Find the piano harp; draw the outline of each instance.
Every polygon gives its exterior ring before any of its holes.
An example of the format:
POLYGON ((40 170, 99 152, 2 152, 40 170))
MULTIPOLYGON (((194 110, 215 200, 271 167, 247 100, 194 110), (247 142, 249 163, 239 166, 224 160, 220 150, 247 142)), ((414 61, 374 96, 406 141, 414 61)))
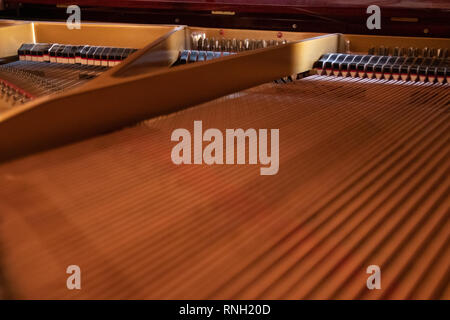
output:
POLYGON ((345 1, 321 1, 317 7, 301 1, 296 5, 227 3, 222 1, 192 2, 182 10, 167 1, 96 2, 78 1, 82 11, 81 29, 67 29, 65 7, 50 1, 16 1, 3 1, 0 24, 0 298, 174 299, 450 299, 448 190, 450 29, 446 4, 424 1, 382 5, 382 30, 366 29, 366 3, 354 7, 345 1), (280 130, 280 168, 278 174, 264 178, 254 166, 176 165, 171 162, 171 133, 178 128, 192 129, 195 120, 202 120, 205 128, 275 128, 280 130), (81 290, 66 290, 66 267, 76 263, 86 275, 81 290), (382 290, 368 290, 366 270, 372 264, 382 268, 382 290))

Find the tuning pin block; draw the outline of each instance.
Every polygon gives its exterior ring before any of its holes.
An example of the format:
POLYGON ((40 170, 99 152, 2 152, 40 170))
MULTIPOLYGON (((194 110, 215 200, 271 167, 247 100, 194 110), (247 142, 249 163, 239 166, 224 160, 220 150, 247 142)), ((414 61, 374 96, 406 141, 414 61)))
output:
POLYGON ((429 57, 431 50, 423 50, 428 53, 428 57, 410 57, 383 55, 384 56, 372 55, 359 55, 331 53, 323 55, 320 59, 313 64, 313 69, 320 75, 348 77, 346 76, 372 79, 385 80, 419 81, 432 83, 436 81, 442 83, 447 82, 448 62, 446 59, 429 57))

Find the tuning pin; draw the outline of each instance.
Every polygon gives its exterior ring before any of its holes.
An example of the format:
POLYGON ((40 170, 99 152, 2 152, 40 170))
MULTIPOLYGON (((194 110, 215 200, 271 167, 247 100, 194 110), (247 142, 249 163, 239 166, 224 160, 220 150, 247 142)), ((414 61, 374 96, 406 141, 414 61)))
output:
POLYGON ((447 58, 448 56, 448 50, 446 47, 443 51, 442 58, 447 58))
POLYGON ((12 96, 12 97, 15 102, 16 102, 21 99, 21 95, 18 93, 17 93, 12 96))
POLYGON ((429 57, 434 58, 438 57, 437 56, 437 49, 435 48, 431 48, 429 53, 429 57))
POLYGON ((399 47, 395 47, 393 50, 393 56, 399 56, 400 55, 400 51, 399 47))
POLYGON ((191 49, 196 50, 197 50, 198 40, 197 42, 196 35, 191 35, 191 49))
POLYGON ((215 51, 216 48, 215 43, 215 39, 214 37, 210 39, 209 42, 209 50, 214 51, 215 51))
POLYGON ((238 50, 238 43, 236 39, 234 37, 231 42, 231 49, 233 52, 237 52, 238 50))
POLYGON ((238 48, 238 42, 234 37, 231 41, 231 51, 233 52, 237 52, 238 48))
POLYGON ((226 51, 226 39, 221 39, 220 44, 221 51, 226 51))
POLYGON ((415 51, 415 57, 425 56, 422 49, 420 48, 416 48, 415 51))
POLYGON ((206 38, 204 41, 204 50, 206 51, 210 51, 211 49, 211 43, 210 39, 206 38))
POLYGON ((196 40, 197 38, 197 50, 201 50, 201 49, 203 45, 203 41, 204 37, 203 39, 204 34, 198 34, 196 40))
POLYGON ((237 49, 240 53, 241 52, 245 50, 245 45, 243 40, 239 40, 238 43, 238 45, 237 49))
POLYGON ((230 45, 229 40, 225 39, 223 39, 223 41, 222 45, 223 51, 228 52, 229 52, 230 45))
POLYGON ((423 57, 427 58, 428 57, 430 52, 429 53, 429 48, 427 47, 425 47, 422 52, 423 57))
POLYGON ((345 53, 350 54, 351 52, 351 45, 350 47, 351 43, 350 40, 346 40, 345 43, 345 53))
POLYGON ((250 46, 249 42, 249 39, 245 39, 244 42, 244 50, 249 50, 249 44, 250 46))
POLYGON ((375 47, 370 47, 368 51, 368 55, 374 55, 375 53, 375 47))
POLYGON ((380 46, 378 49, 377 55, 382 56, 384 55, 384 48, 385 50, 384 46, 380 46))
POLYGON ((433 48, 434 52, 433 55, 436 59, 437 57, 438 59, 440 52, 439 50, 441 49, 435 48, 433 48))
POLYGON ((409 57, 413 57, 414 55, 414 49, 415 48, 412 47, 408 48, 407 56, 409 57))
POLYGON ((263 48, 267 48, 268 44, 267 46, 267 41, 266 40, 262 40, 262 46, 263 48))
POLYGON ((203 38, 201 37, 199 37, 197 43, 197 49, 195 50, 203 50, 203 38))

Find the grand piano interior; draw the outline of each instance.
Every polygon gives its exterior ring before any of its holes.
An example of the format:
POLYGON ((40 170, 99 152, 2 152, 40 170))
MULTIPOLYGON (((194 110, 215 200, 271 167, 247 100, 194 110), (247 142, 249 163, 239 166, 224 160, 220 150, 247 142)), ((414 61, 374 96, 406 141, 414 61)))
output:
POLYGON ((448 186, 450 47, 449 4, 443 1, 381 1, 381 29, 367 29, 367 1, 182 1, 69 1, 81 7, 81 29, 68 29, 65 1, 0 0, 0 297, 34 299, 355 299, 450 299, 450 231, 448 186), (275 175, 260 175, 260 165, 174 164, 170 157, 175 143, 170 136, 179 127, 193 132, 195 120, 207 128, 279 129, 279 169, 275 175), (82 272, 82 290, 67 290, 67 266, 78 265, 82 272), (383 286, 378 290, 367 289, 367 267, 380 266, 383 286))

